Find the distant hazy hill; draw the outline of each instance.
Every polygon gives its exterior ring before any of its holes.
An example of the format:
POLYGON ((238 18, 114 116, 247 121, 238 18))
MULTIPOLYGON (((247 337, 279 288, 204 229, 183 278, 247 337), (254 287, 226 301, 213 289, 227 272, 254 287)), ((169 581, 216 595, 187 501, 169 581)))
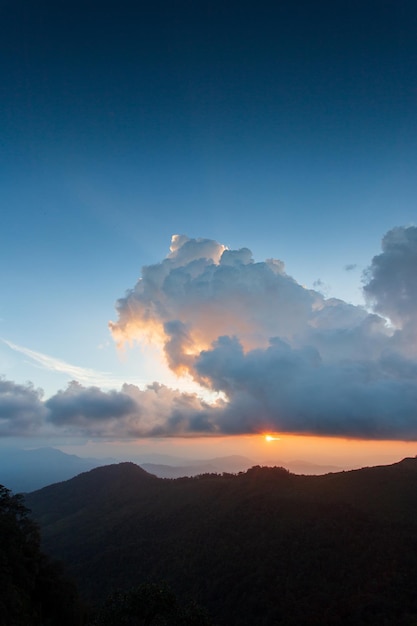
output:
POLYGON ((344 468, 339 466, 329 465, 330 464, 325 465, 314 463, 309 462, 301 460, 296 460, 292 461, 284 462, 281 464, 292 472, 297 474, 314 475, 321 475, 333 472, 338 472, 343 471, 344 468))
MULTIPOLYGON (((182 460, 182 465, 179 459, 169 464, 139 461, 138 464, 147 471, 161 478, 177 478, 186 476, 191 477, 206 473, 220 473, 227 472, 236 473, 246 470, 254 465, 254 462, 248 458, 243 456, 236 455, 234 456, 213 458, 202 461, 190 461, 182 460)), ((322 465, 300 460, 286 461, 278 464, 296 474, 315 475, 321 475, 332 472, 340 472, 342 468, 331 465, 322 465)), ((269 465, 276 465, 276 463, 266 463, 269 465)))
POLYGON ((151 475, 131 462, 98 468, 65 482, 27 495, 27 502, 42 527, 45 551, 66 562, 86 597, 99 600, 113 588, 126 588, 143 581, 164 579, 182 596, 189 594, 210 610, 218 625, 267 626, 349 626, 382 625, 409 626, 417 624, 417 595, 414 588, 417 575, 417 459, 406 459, 398 464, 318 476, 296 476, 281 468, 252 468, 242 474, 163 480, 151 475))
MULTIPOLYGON (((69 479, 85 471, 117 461, 116 459, 84 458, 74 455, 67 454, 55 448, 41 448, 28 450, 12 448, 2 448, 0 455, 0 483, 6 486, 14 492, 29 492, 59 482, 69 479)), ((148 462, 142 463, 139 457, 135 461, 149 472, 161 477, 174 478, 184 476, 193 476, 203 473, 239 472, 246 469, 254 464, 251 460, 243 456, 235 455, 199 461, 159 455, 147 455, 148 462), (153 462, 160 457, 171 464, 153 462)))
MULTIPOLYGON (((114 459, 85 458, 63 452, 57 449, 48 447, 28 450, 5 447, 0 450, 0 482, 16 493, 33 491, 57 482, 62 482, 91 469, 118 461, 114 459)), ((150 473, 162 478, 175 478, 187 476, 195 476, 199 474, 228 472, 235 473, 246 470, 254 464, 253 460, 241 455, 232 455, 201 460, 195 459, 187 459, 165 455, 152 454, 130 459, 150 473)), ((294 473, 321 474, 341 469, 331 466, 323 466, 301 461, 295 461, 281 464, 294 473)))
POLYGON ((212 465, 208 464, 203 464, 183 466, 175 466, 151 463, 141 463, 140 466, 149 473, 161 478, 170 478, 191 477, 206 473, 217 473, 220 471, 212 465))
POLYGON ((183 460, 183 464, 178 465, 144 462, 146 463, 139 463, 141 467, 150 473, 162 478, 168 478, 191 477, 206 473, 219 473, 228 472, 235 473, 246 470, 255 463, 246 457, 238 455, 232 455, 225 457, 218 457, 201 461, 187 461, 183 460))
POLYGON ((27 450, 8 448, 2 448, 0 456, 0 483, 6 486, 15 493, 32 491, 53 483, 63 481, 101 465, 108 464, 110 460, 83 458, 73 455, 69 455, 53 448, 42 448, 27 450))

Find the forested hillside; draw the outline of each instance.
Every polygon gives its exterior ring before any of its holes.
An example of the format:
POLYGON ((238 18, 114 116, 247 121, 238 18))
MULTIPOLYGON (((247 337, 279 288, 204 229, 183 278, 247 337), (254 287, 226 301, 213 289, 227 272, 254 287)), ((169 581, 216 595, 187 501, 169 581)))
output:
POLYGON ((126 463, 98 468, 66 482, 54 485, 28 495, 27 502, 42 530, 44 550, 65 562, 76 579, 85 598, 94 602, 100 601, 116 588, 127 589, 143 582, 165 580, 181 599, 192 598, 209 610, 214 622, 220 626, 240 625, 325 626, 347 625, 410 626, 417 624, 417 459, 406 459, 398 464, 319 476, 296 476, 281 468, 253 468, 241 474, 208 475, 172 480, 156 478, 134 464, 126 463))
POLYGON ((86 615, 78 598, 77 590, 71 581, 66 578, 59 563, 51 561, 40 549, 40 539, 37 525, 32 521, 20 495, 14 495, 4 486, 0 484, 0 626, 81 626, 86 615))

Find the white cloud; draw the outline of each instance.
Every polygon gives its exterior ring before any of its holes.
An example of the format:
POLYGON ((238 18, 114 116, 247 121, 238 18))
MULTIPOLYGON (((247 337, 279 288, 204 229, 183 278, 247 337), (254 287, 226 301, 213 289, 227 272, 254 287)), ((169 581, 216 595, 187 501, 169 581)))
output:
POLYGON ((19 386, 4 380, 0 393, 0 433, 33 432, 47 428, 72 435, 111 438, 124 438, 255 433, 268 431, 378 439, 417 440, 417 229, 409 228, 391 230, 384 238, 382 254, 373 258, 364 288, 375 313, 304 288, 286 274, 283 262, 276 260, 254 263, 249 249, 231 250, 214 241, 176 236, 166 259, 155 265, 143 268, 141 279, 117 304, 119 319, 110 325, 114 338, 121 343, 148 340, 160 346, 172 371, 189 374, 206 390, 221 393, 218 402, 209 403, 194 393, 179 392, 156 382, 142 389, 125 383, 119 391, 102 391, 103 382, 115 381, 108 374, 76 367, 7 342, 10 347, 23 353, 45 367, 70 374, 79 379, 44 402, 32 386, 19 386))
POLYGON ((119 320, 109 326, 119 342, 149 339, 160 343, 170 367, 177 372, 186 371, 202 384, 227 396, 227 404, 205 413, 211 430, 218 432, 257 432, 268 428, 293 432, 386 438, 417 438, 416 413, 417 383, 404 372, 417 371, 415 346, 410 347, 410 332, 388 326, 385 318, 377 314, 402 313, 393 317, 394 321, 416 320, 417 306, 416 235, 412 228, 389 231, 383 241, 383 254, 373 259, 365 291, 374 303, 376 314, 334 298, 327 299, 317 291, 305 289, 286 273, 283 261, 276 260, 254 263, 249 249, 229 250, 217 242, 176 237, 167 258, 160 263, 144 269, 138 283, 117 305, 119 320), (396 274, 403 284, 401 294, 395 279, 396 274))
POLYGON ((317 317, 317 305, 323 307, 324 299, 321 294, 305 289, 285 273, 283 262, 272 258, 262 263, 254 263, 250 250, 246 248, 235 251, 228 250, 221 244, 204 240, 192 240, 183 237, 176 239, 173 251, 159 264, 143 268, 141 277, 133 289, 117 303, 118 321, 109 325, 116 342, 149 341, 161 344, 172 369, 178 372, 185 371, 193 372, 192 359, 221 335, 237 335, 246 348, 268 345, 269 337, 276 335, 291 339, 304 331, 311 317, 317 317))
POLYGON ((71 378, 86 384, 97 385, 106 388, 111 388, 120 386, 125 380, 115 377, 107 372, 103 372, 88 368, 77 366, 51 356, 30 349, 16 344, 3 338, 0 338, 1 341, 14 351, 22 354, 38 365, 47 370, 66 374, 71 378))

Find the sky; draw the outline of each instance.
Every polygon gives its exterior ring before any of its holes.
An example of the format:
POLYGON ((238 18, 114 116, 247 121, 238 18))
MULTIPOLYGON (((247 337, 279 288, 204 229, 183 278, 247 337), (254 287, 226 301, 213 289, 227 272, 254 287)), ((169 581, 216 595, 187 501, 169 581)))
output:
POLYGON ((262 459, 293 457, 365 463, 416 454, 417 444, 417 206, 417 8, 414 1, 341 0, 305 2, 158 0, 151 3, 122 1, 0 0, 0 204, 1 208, 0 391, 0 446, 52 445, 86 455, 148 450, 208 457, 234 452, 262 459), (265 443, 264 433, 273 433, 277 438, 265 443))

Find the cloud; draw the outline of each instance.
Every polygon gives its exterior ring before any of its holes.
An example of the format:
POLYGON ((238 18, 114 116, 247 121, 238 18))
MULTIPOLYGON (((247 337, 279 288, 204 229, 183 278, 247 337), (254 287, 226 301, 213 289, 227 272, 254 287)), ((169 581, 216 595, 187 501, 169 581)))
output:
POLYGON ((32 384, 20 385, 2 378, 0 380, 0 437, 11 436, 27 436, 37 434, 47 414, 47 411, 42 401, 42 391, 34 388, 32 384))
POLYGON ((110 438, 130 438, 179 435, 210 431, 212 428, 205 418, 204 413, 214 408, 201 400, 197 395, 178 391, 157 383, 148 386, 142 390, 135 385, 125 384, 120 391, 103 391, 96 387, 85 387, 73 381, 68 386, 66 390, 60 391, 44 403, 48 412, 47 419, 54 426, 71 434, 110 438))
POLYGON ((296 348, 311 345, 321 352, 323 358, 349 358, 369 351, 380 352, 379 338, 386 340, 385 320, 377 316, 370 316, 363 308, 351 305, 335 298, 326 299, 319 291, 306 289, 285 272, 285 266, 281 260, 273 259, 255 263, 249 249, 229 250, 215 241, 209 246, 206 240, 190 240, 182 236, 173 238, 175 242, 168 257, 158 264, 144 268, 136 286, 117 302, 119 321, 109 323, 114 337, 119 343, 149 340, 160 345, 172 370, 181 373, 187 372, 201 383, 201 377, 195 363, 202 351, 210 349, 213 343, 221 336, 237 337, 244 350, 267 348, 271 338, 278 337, 296 348), (183 251, 183 246, 193 251, 183 251))
MULTIPOLYGON (((417 342, 416 327, 417 303, 417 228, 395 228, 385 235, 381 254, 373 258, 365 279, 364 290, 373 311, 306 289, 286 273, 284 263, 277 259, 255 262, 249 249, 230 250, 216 241, 174 236, 168 256, 159 263, 143 268, 140 280, 117 304, 118 320, 109 324, 116 342, 151 341, 160 347, 170 368, 177 373, 190 375, 202 388, 219 394, 217 402, 209 403, 194 393, 185 393, 155 382, 144 389, 125 383, 119 391, 104 391, 90 379, 73 383, 44 402, 40 393, 31 386, 20 386, 5 380, 0 388, 0 434, 31 433, 47 430, 99 438, 129 438, 259 433, 267 431, 377 439, 417 440, 417 342)), ((45 355, 36 354, 39 362, 44 362, 45 355)))
POLYGON ((274 259, 255 263, 249 249, 229 250, 217 242, 174 236, 169 256, 160 263, 144 268, 138 283, 117 303, 118 321, 109 324, 114 337, 119 343, 149 340, 159 344, 171 369, 181 374, 187 372, 203 386, 223 393, 228 402, 204 411, 207 431, 225 433, 259 432, 265 430, 375 438, 417 438, 417 380, 405 372, 416 372, 416 350, 410 351, 409 339, 400 324, 413 319, 417 311, 416 228, 396 228, 383 237, 383 253, 373 259, 364 289, 375 313, 304 288, 285 272, 284 262, 274 259), (403 286, 400 291, 394 277, 398 272, 403 286), (387 326, 386 316, 398 326, 387 326))
POLYGON ((319 351, 311 346, 295 348, 278 338, 271 339, 268 347, 245 351, 238 339, 225 336, 215 341, 210 349, 201 352, 194 365, 197 376, 214 390, 223 392, 225 399, 210 405, 195 394, 184 393, 154 382, 143 390, 134 385, 125 384, 120 391, 103 391, 95 387, 86 387, 74 382, 45 402, 46 421, 57 429, 72 435, 81 435, 98 438, 127 438, 260 433, 269 431, 362 438, 416 440, 417 436, 417 364, 395 353, 384 352, 374 359, 323 359, 319 351))
POLYGON ((50 412, 50 421, 57 425, 76 425, 87 429, 90 433, 95 431, 95 424, 104 424, 131 414, 137 411, 136 403, 125 393, 116 391, 104 392, 96 387, 84 387, 76 381, 72 381, 65 391, 60 391, 44 403, 50 412))
POLYGON ((95 438, 114 439, 167 436, 182 436, 215 432, 215 426, 207 417, 224 403, 220 400, 215 404, 209 404, 193 393, 185 393, 157 383, 148 386, 143 389, 131 384, 124 384, 120 391, 104 391, 95 386, 86 387, 75 381, 71 381, 65 390, 60 390, 46 401, 42 401, 42 390, 36 389, 30 384, 20 385, 8 380, 0 379, 0 437, 62 434, 95 438))
POLYGON ((125 382, 121 379, 113 376, 109 373, 95 370, 74 365, 46 354, 38 352, 16 344, 1 337, 0 340, 12 350, 24 355, 43 368, 50 371, 63 373, 68 375, 72 378, 83 383, 105 387, 105 388, 119 386, 125 382))
POLYGON ((370 266, 366 273, 364 292, 376 312, 388 317, 394 324, 401 327, 412 323, 415 327, 417 312, 417 227, 410 226, 408 227, 397 227, 387 232, 382 241, 382 253, 374 257, 370 266))
POLYGON ((253 261, 251 252, 246 248, 234 251, 228 250, 221 244, 202 239, 190 240, 183 236, 174 236, 170 254, 161 263, 143 268, 141 277, 134 288, 117 302, 119 321, 110 323, 111 332, 118 343, 141 341, 150 341, 160 344, 172 369, 180 373, 187 371, 195 375, 193 366, 194 358, 221 335, 238 335, 245 348, 268 345, 269 337, 276 335, 289 339, 304 331, 317 308, 323 307, 324 299, 320 293, 305 289, 285 273, 284 262, 272 258, 259 264, 253 261))
POLYGON ((214 345, 212 349, 201 354, 196 366, 200 374, 209 380, 214 389, 225 392, 229 400, 223 411, 217 416, 216 428, 223 433, 235 433, 272 431, 382 439, 417 439, 417 387, 416 383, 417 365, 390 354, 376 360, 360 360, 324 361, 317 349, 307 346, 297 350, 279 339, 273 339, 267 349, 253 350, 245 353, 236 338, 222 337, 214 345))

